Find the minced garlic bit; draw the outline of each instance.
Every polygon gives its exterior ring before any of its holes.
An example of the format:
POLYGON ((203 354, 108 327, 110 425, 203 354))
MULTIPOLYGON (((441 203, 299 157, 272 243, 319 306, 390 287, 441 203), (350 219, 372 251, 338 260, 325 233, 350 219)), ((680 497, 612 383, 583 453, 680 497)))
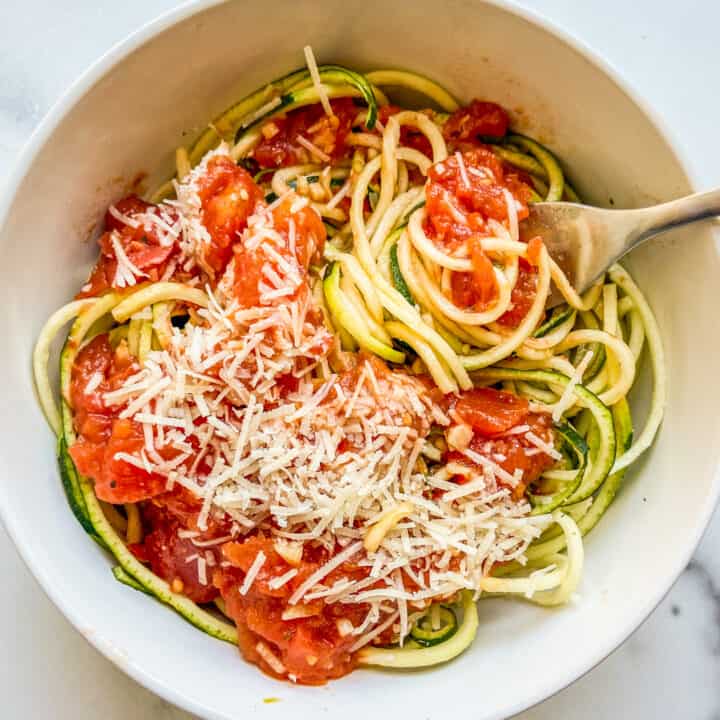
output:
POLYGON ((468 447, 473 436, 472 428, 468 424, 460 423, 449 428, 446 434, 447 443, 449 447, 458 450, 464 450, 468 447))

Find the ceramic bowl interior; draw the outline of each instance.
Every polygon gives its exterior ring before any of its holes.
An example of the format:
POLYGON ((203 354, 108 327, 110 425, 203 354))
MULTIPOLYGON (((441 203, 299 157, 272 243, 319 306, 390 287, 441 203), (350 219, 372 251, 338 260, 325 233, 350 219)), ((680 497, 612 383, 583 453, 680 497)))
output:
MULTIPOLYGON (((496 600, 480 603, 481 626, 474 647, 453 663, 426 672, 393 673, 362 670, 320 689, 278 684, 243 662, 235 648, 201 634, 163 606, 113 581, 110 560, 84 535, 65 503, 55 463, 53 441, 35 404, 28 368, 32 344, 46 317, 80 287, 97 250, 90 238, 103 210, 141 170, 158 178, 168 171, 175 146, 189 141, 209 119, 237 97, 302 64, 302 46, 311 42, 318 58, 362 69, 393 67, 413 69, 440 81, 460 98, 485 97, 511 108, 514 126, 548 143, 563 160, 572 181, 587 200, 603 205, 636 206, 686 193, 690 184, 672 146, 639 103, 581 48, 535 19, 495 3, 468 0, 342 3, 250 0, 181 10, 138 33, 91 69, 49 115, 20 163, 0 237, 0 299, 6 317, 6 350, 0 356, 0 374, 6 378, 0 432, 0 503, 5 522, 26 561, 52 599, 84 635, 119 666, 154 691, 204 717, 229 718, 290 712, 300 717, 366 718, 372 715, 441 718, 449 711, 477 719, 505 717, 542 699, 581 675, 619 644, 641 622, 677 577, 699 538, 718 493, 716 450, 720 433, 720 384, 713 382, 718 341, 714 333, 720 264, 710 231, 698 228, 669 236, 638 251, 627 263, 656 310, 665 343, 670 382, 667 417, 655 447, 630 473, 621 494, 586 544, 586 567, 578 602, 554 612, 519 602, 496 600), (282 699, 282 704, 263 704, 270 696, 282 699)), ((633 399, 640 420, 646 403, 646 382, 633 399)))

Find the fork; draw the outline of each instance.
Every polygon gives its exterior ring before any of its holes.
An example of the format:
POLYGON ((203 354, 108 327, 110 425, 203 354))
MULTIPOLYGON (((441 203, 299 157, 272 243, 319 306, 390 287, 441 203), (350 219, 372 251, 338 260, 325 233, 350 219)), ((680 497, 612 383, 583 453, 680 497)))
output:
MULTIPOLYGON (((541 236, 550 255, 565 273, 571 285, 580 293, 584 292, 613 264, 642 243, 670 229, 720 214, 720 189, 699 193, 650 207, 635 209, 607 209, 566 202, 554 202, 538 203, 530 206, 530 215, 521 225, 523 237, 527 239, 536 236, 541 236)), ((552 307, 564 301, 555 289, 548 298, 547 307, 552 307)))

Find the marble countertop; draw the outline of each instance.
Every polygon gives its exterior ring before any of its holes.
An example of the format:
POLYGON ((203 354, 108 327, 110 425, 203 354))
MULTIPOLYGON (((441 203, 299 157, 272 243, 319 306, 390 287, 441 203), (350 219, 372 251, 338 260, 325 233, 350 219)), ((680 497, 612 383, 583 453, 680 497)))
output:
MULTIPOLYGON (((716 516, 693 559, 670 593, 640 629, 615 653, 571 687, 519 716, 523 720, 579 718, 586 720, 673 718, 720 720, 720 552, 720 512, 716 516)), ((720 3, 703 0, 635 0, 589 0, 580 4, 560 0, 526 0, 520 4, 544 16, 580 38, 613 65, 631 85, 639 89, 672 128, 679 145, 691 160, 691 172, 700 186, 709 187, 720 182, 720 144, 716 142, 720 103, 714 81, 720 61, 717 27, 720 20, 720 3)), ((5 659, 0 676, 1 717, 9 718, 55 718, 59 720, 127 720, 186 720, 190 717, 135 684, 95 651, 48 601, 19 558, 6 534, 0 527, 0 566, 5 581, 0 603, 0 648, 5 659)), ((36 124, 70 82, 98 56, 139 25, 177 4, 172 0, 28 0, 13 4, 0 1, 0 168, 7 172, 36 124)), ((0 172, 0 190, 6 173, 0 172)), ((679 485, 693 478, 678 478, 679 485)))

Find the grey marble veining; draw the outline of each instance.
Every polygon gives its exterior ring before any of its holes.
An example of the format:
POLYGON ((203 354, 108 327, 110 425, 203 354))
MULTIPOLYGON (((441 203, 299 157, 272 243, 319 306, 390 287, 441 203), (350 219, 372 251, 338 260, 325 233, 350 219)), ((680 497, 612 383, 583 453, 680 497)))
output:
MULTIPOLYGON (((616 652, 575 684, 538 706, 517 716, 521 720, 608 720, 612 718, 720 720, 720 518, 717 514, 688 568, 650 618, 616 652)), ((696 180, 708 186, 720 183, 720 146, 714 141, 720 106, 709 69, 720 66, 716 29, 720 20, 720 4, 691 0, 680 9, 676 2, 644 0, 631 4, 623 0, 571 4, 563 0, 527 0, 521 5, 543 14, 592 45, 646 95, 671 128, 682 128, 675 139, 693 161, 696 180)), ((8 582, 0 599, 0 643, 4 657, 12 659, 0 674, 1 717, 106 720, 187 720, 190 716, 145 691, 113 667, 83 640, 50 604, 19 559, 9 539, 0 528, 0 568, 8 582), (41 677, 43 692, 36 691, 41 677)), ((176 5, 170 0, 63 0, 26 0, 22 3, 0 2, 0 188, 23 143, 60 93, 88 64, 141 23, 176 5)), ((678 478, 679 493, 693 478, 678 478)))

